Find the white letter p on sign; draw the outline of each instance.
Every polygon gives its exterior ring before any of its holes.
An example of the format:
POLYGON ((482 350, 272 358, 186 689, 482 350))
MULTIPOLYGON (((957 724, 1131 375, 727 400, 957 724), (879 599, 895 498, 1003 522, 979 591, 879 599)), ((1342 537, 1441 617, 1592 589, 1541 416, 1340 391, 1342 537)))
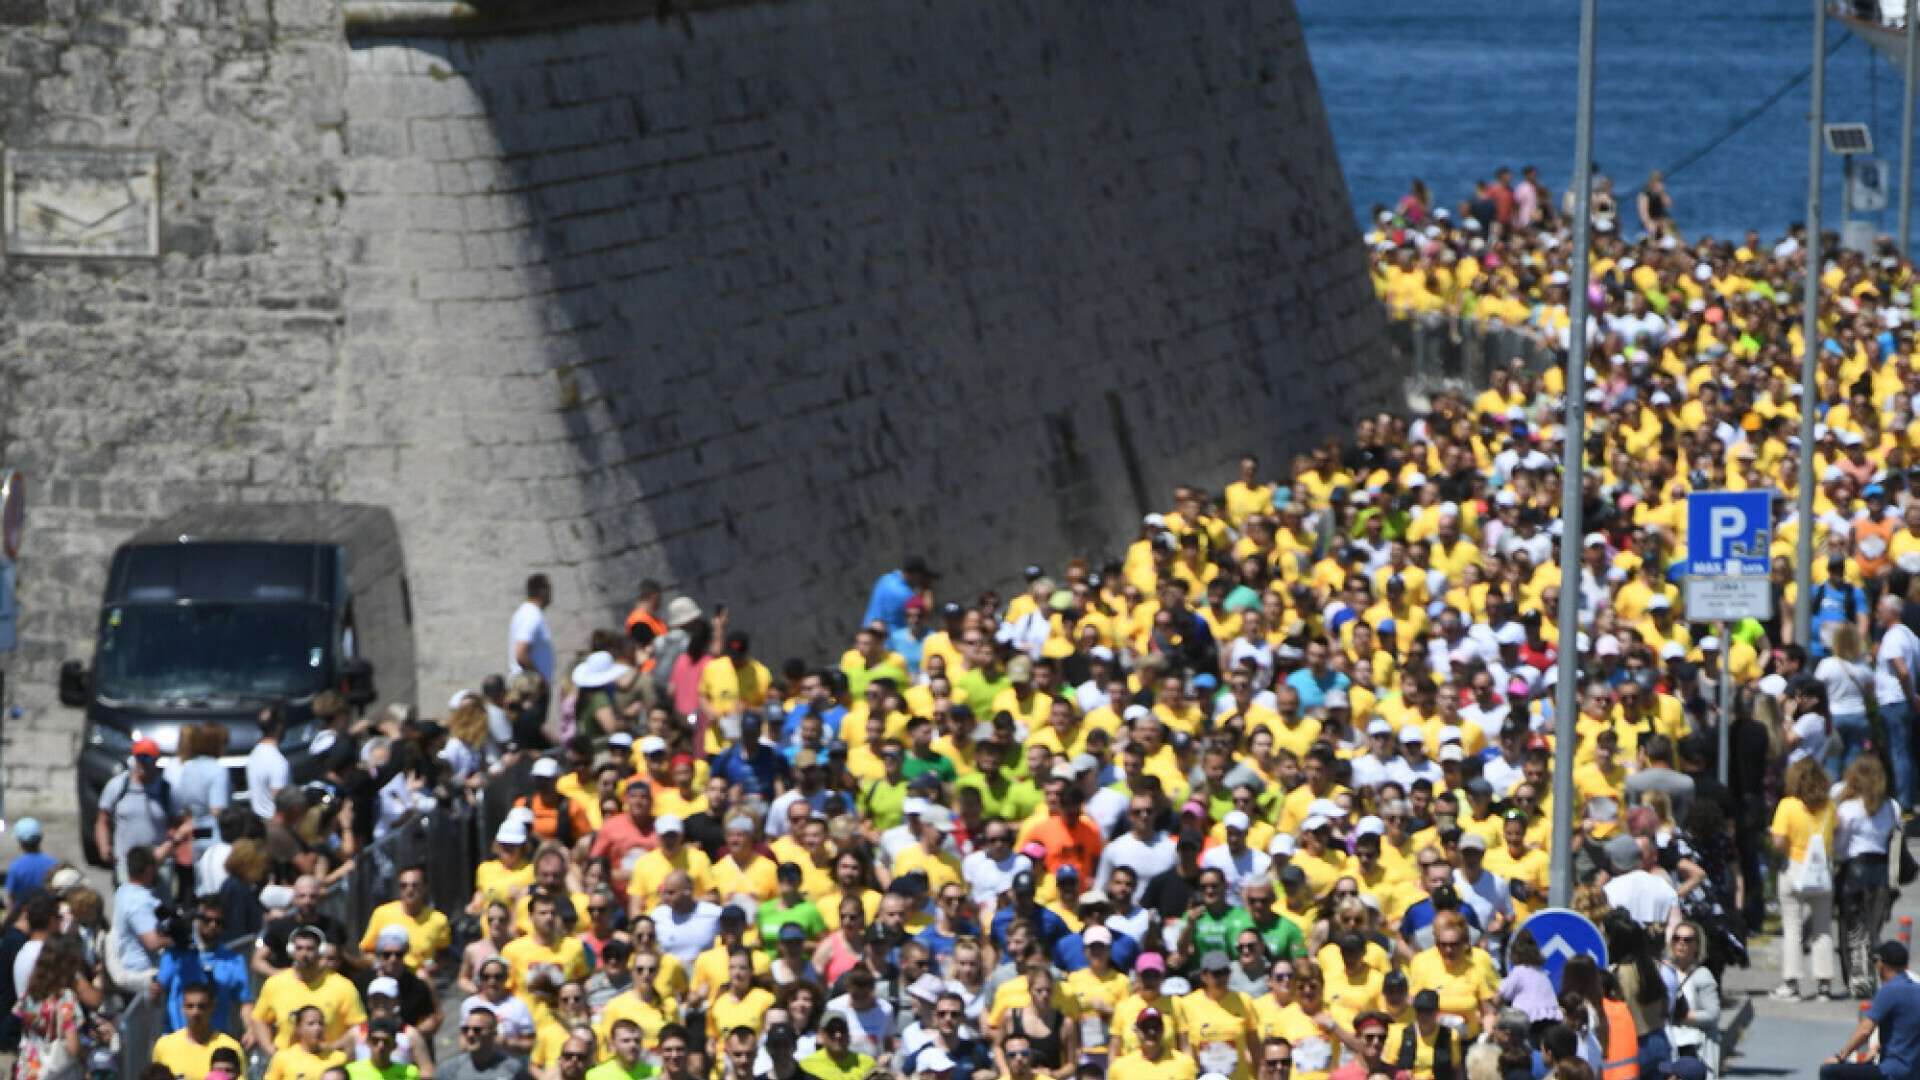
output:
POLYGON ((1746 514, 1736 506, 1714 507, 1710 512, 1708 546, 1709 557, 1717 560, 1726 558, 1728 541, 1742 537, 1746 530, 1746 514))

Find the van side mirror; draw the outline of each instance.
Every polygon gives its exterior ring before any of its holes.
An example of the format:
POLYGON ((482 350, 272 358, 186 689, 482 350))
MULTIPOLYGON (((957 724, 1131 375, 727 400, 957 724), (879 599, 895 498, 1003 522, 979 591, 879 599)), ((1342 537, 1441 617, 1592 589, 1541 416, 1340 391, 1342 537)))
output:
POLYGON ((67 660, 61 666, 58 683, 59 697, 62 704, 71 707, 86 707, 89 696, 89 675, 84 665, 78 660, 67 660))
POLYGON ((355 708, 364 708, 373 703, 376 697, 373 666, 368 660, 355 658, 344 662, 341 669, 343 693, 349 704, 355 708))

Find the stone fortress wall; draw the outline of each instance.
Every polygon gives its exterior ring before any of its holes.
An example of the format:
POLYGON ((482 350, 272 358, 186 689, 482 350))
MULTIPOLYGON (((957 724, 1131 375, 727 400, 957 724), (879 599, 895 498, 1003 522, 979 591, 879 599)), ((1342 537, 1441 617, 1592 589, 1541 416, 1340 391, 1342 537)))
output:
POLYGON ((27 545, 19 561, 20 651, 0 659, 8 677, 4 783, 11 810, 68 799, 81 716, 54 701, 59 661, 88 656, 107 555, 134 530, 185 505, 219 501, 338 500, 391 506, 407 548, 424 709, 504 663, 505 621, 526 572, 551 574, 563 664, 591 626, 615 624, 642 575, 735 610, 765 660, 836 653, 858 618, 867 583, 910 551, 928 554, 952 589, 1007 585, 1019 565, 1121 548, 1179 481, 1218 482, 1247 448, 1274 462, 1393 400, 1399 386, 1293 4, 1234 1, 700 2, 688 7, 601 0, 478 12, 459 4, 322 0, 0 0, 0 134, 7 148, 148 149, 159 163, 157 258, 6 257, 0 285, 0 465, 26 471, 32 496, 27 545))

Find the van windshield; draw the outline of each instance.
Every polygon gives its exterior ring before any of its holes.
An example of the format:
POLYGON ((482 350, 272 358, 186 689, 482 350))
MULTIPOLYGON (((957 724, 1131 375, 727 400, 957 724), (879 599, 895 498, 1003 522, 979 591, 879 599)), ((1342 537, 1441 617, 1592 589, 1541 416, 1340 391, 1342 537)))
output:
POLYGON ((305 604, 197 603, 109 606, 103 614, 96 664, 98 693, 104 698, 116 700, 205 700, 231 698, 300 698, 322 689, 329 623, 322 607, 305 604))

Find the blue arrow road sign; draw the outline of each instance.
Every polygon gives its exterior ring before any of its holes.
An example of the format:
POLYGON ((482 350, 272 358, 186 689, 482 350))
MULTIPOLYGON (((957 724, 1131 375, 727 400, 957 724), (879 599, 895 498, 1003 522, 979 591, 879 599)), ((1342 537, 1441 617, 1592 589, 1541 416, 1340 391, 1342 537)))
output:
POLYGON ((1588 919, 1573 910, 1562 908, 1547 908, 1536 912, 1521 923, 1519 928, 1530 932, 1539 946, 1546 969, 1553 981, 1556 991, 1560 988, 1561 972, 1567 960, 1577 955, 1590 956, 1604 969, 1609 963, 1603 934, 1588 919))
POLYGON ((1699 491, 1688 496, 1687 574, 1700 577, 1767 576, 1770 570, 1771 520, 1772 492, 1699 491))

